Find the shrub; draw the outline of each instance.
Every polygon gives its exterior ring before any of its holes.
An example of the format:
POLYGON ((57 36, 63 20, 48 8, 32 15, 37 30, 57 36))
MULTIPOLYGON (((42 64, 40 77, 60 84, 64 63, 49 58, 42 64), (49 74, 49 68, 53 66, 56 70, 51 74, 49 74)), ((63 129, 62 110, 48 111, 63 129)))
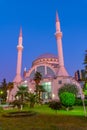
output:
POLYGON ((21 109, 21 105, 23 105, 23 102, 19 100, 15 100, 9 104, 14 106, 12 107, 18 107, 16 108, 21 109))
POLYGON ((74 84, 65 84, 60 88, 59 89, 58 94, 60 98, 61 93, 66 92, 73 93, 75 95, 79 94, 78 93, 78 89, 76 85, 74 84))
POLYGON ((52 109, 56 110, 60 110, 62 107, 61 103, 58 101, 52 101, 50 102, 49 103, 49 107, 52 109))
MULTIPOLYGON (((79 106, 83 106, 83 103, 81 98, 76 98, 75 103, 75 105, 79 106)), ((87 99, 84 99, 84 102, 87 107, 87 99)))
POLYGON ((60 98, 60 100, 62 104, 63 105, 67 108, 72 107, 74 105, 75 101, 75 97, 73 93, 66 92, 62 92, 64 93, 61 93, 60 98))

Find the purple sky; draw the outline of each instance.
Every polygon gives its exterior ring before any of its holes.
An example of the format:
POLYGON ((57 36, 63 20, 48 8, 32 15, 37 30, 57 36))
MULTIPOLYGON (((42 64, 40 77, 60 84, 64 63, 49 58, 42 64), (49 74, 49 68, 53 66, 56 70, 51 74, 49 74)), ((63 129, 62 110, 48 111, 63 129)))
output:
POLYGON ((87 0, 63 0, 65 1, 59 0, 30 0, 18 0, 0 0, 0 83, 4 77, 8 80, 6 81, 11 81, 14 79, 16 72, 17 51, 16 47, 18 43, 18 38, 19 34, 20 26, 22 26, 23 34, 23 44, 24 48, 23 52, 23 56, 22 73, 25 66, 28 70, 31 67, 32 61, 40 55, 44 53, 53 53, 53 54, 57 55, 57 49, 56 40, 54 35, 55 31, 55 20, 56 10, 58 11, 61 27, 61 29, 63 33, 63 47, 65 66, 66 67, 69 74, 73 76, 75 71, 78 69, 80 69, 84 68, 83 64, 85 50, 87 49, 87 0))

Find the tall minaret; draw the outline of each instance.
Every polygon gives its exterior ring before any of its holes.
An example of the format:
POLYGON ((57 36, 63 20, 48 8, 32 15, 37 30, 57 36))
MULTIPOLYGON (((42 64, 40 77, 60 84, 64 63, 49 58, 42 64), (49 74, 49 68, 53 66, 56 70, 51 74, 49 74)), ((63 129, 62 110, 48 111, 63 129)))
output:
POLYGON ((18 51, 17 64, 16 76, 13 82, 18 83, 20 83, 22 79, 21 75, 21 71, 22 61, 22 52, 23 48, 22 41, 23 41, 22 34, 22 28, 20 28, 20 32, 18 42, 17 49, 18 51))
POLYGON ((62 46, 62 34, 60 26, 60 22, 58 17, 58 13, 56 11, 56 33, 55 34, 57 42, 58 56, 59 63, 59 67, 57 75, 60 76, 69 76, 64 66, 64 60, 62 46))

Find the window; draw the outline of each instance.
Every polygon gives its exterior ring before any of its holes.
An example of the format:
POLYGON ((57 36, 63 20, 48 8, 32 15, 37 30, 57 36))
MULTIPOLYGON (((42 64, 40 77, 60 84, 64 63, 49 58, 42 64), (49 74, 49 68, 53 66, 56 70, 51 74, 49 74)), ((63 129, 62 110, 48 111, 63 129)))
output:
POLYGON ((58 84, 62 84, 62 80, 60 80, 59 79, 58 84))

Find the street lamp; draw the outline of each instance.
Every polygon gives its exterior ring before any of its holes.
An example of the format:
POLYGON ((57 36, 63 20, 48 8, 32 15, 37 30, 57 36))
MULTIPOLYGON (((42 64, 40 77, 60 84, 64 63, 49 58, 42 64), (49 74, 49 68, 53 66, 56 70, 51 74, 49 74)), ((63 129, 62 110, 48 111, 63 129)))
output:
POLYGON ((2 89, 0 92, 0 95, 4 94, 3 93, 2 89))

